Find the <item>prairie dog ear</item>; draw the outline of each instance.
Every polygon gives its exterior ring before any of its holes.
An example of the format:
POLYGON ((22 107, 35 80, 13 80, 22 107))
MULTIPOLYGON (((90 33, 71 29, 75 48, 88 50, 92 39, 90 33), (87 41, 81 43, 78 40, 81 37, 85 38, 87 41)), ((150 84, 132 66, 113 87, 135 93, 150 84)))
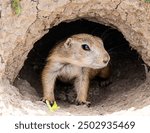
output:
POLYGON ((71 46, 72 38, 68 38, 64 44, 65 48, 70 48, 71 46))
POLYGON ((104 45, 102 39, 100 37, 94 36, 95 39, 102 45, 104 45))

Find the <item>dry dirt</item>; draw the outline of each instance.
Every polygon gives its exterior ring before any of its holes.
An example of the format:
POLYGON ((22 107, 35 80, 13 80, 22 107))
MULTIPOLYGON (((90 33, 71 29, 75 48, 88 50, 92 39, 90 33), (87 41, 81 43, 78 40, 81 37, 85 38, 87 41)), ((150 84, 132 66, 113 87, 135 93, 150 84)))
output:
MULTIPOLYGON (((20 15, 18 16, 13 13, 10 0, 3 0, 0 4, 0 82, 0 115, 21 115, 25 114, 30 115, 113 115, 111 114, 123 115, 127 114, 132 115, 150 115, 150 89, 149 85, 150 79, 150 74, 145 69, 143 64, 146 63, 150 66, 150 22, 149 24, 150 16, 150 4, 140 0, 93 0, 68 0, 61 1, 51 0, 50 1, 44 0, 21 0, 20 2, 22 10, 20 15), (41 52, 46 49, 49 50, 51 47, 40 42, 41 38, 53 28, 62 22, 72 22, 79 19, 84 19, 101 24, 113 27, 120 31, 129 43, 125 41, 121 44, 112 43, 110 46, 108 42, 115 42, 104 36, 105 45, 111 56, 112 71, 111 84, 105 87, 98 86, 100 81, 95 80, 91 82, 89 97, 92 103, 91 109, 84 106, 75 106, 74 104, 68 103, 67 97, 71 100, 74 96, 74 92, 72 95, 72 87, 64 85, 60 88, 61 84, 57 84, 55 95, 59 98, 57 101, 60 108, 57 112, 51 113, 43 102, 40 101, 41 95, 40 73, 43 67, 47 52, 41 52), (134 48, 139 54, 138 56, 131 48, 134 48), (39 48, 33 48, 35 42, 39 48), (125 43, 126 47, 121 45, 125 43), (61 88, 61 92, 57 93, 61 88), (40 59, 34 57, 40 57, 40 59)), ((51 46, 65 34, 59 29, 57 30, 62 33, 57 34, 53 32, 51 37, 53 38, 52 42, 47 40, 51 46)), ((88 32, 92 34, 101 35, 98 31, 102 31, 91 26, 92 31, 88 29, 88 32)), ((73 30, 71 28, 67 33, 67 35, 71 35, 73 30)), ((82 30, 77 32, 83 32, 83 28, 82 30)), ((81 27, 84 28, 85 24, 81 27)))

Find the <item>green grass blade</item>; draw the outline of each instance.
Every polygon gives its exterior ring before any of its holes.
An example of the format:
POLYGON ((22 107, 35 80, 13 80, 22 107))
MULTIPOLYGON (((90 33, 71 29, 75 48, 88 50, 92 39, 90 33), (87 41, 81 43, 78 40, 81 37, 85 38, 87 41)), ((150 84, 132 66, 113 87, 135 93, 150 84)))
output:
POLYGON ((145 0, 145 2, 150 2, 150 0, 145 0))
POLYGON ((20 0, 12 0, 12 4, 11 2, 12 6, 13 11, 14 9, 15 14, 20 15, 21 11, 20 0))

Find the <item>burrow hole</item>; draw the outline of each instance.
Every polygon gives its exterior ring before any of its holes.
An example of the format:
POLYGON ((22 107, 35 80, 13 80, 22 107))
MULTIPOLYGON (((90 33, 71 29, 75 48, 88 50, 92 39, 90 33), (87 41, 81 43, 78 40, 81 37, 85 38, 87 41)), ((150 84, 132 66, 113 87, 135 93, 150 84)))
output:
MULTIPOLYGON (((92 80, 89 91, 89 98, 93 105, 98 107, 100 105, 106 106, 110 106, 116 103, 116 101, 121 108, 128 108, 132 105, 128 104, 121 104, 122 100, 126 101, 128 97, 128 92, 136 92, 136 88, 144 82, 145 78, 145 73, 142 59, 140 57, 135 50, 131 48, 128 41, 124 37, 118 30, 108 26, 103 25, 83 19, 84 20, 79 20, 67 23, 65 22, 60 23, 58 26, 51 28, 47 34, 35 43, 33 48, 28 55, 28 57, 25 62, 23 67, 18 75, 18 77, 25 80, 29 82, 33 88, 35 88, 38 93, 39 97, 42 97, 41 74, 43 68, 45 64, 49 51, 54 47, 56 43, 74 34, 81 33, 86 33, 90 34, 95 35, 102 38, 104 45, 106 49, 110 55, 111 59, 111 68, 112 72, 111 77, 111 83, 107 86, 100 86, 99 82, 102 82, 98 80, 92 80)), ((74 96, 73 86, 69 84, 62 85, 62 83, 58 82, 55 88, 55 96, 60 103, 70 104, 69 102, 74 96)))

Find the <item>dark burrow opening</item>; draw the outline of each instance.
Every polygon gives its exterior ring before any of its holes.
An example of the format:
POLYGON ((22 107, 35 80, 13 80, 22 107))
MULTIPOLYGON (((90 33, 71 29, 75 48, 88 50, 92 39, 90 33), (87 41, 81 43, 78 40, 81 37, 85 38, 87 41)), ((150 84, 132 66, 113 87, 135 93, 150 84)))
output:
MULTIPOLYGON (((143 62, 139 55, 138 55, 136 51, 131 48, 128 41, 124 37, 121 32, 114 28, 97 23, 86 20, 77 20, 69 23, 63 22, 56 26, 50 29, 48 33, 43 37, 35 43, 33 48, 28 55, 23 67, 18 75, 19 78, 26 80, 30 83, 33 88, 35 88, 39 95, 39 97, 42 97, 41 74, 41 72, 45 64, 49 51, 54 47, 56 43, 74 34, 81 33, 86 33, 90 34, 95 35, 102 38, 104 45, 106 49, 110 55, 111 59, 110 63, 112 72, 111 77, 111 84, 106 86, 102 86, 98 83, 103 81, 93 80, 91 83, 89 91, 89 98, 93 105, 93 106, 102 105, 107 101, 107 105, 122 101, 122 97, 124 101, 126 101, 125 92, 133 91, 145 81, 145 72, 143 62), (116 102, 115 98, 118 100, 116 102)), ((73 86, 66 84, 62 85, 61 83, 57 83, 55 89, 55 95, 58 101, 67 103, 74 98, 75 94, 73 90, 73 86)), ((129 105, 118 104, 121 108, 130 107, 130 103, 129 105)))

